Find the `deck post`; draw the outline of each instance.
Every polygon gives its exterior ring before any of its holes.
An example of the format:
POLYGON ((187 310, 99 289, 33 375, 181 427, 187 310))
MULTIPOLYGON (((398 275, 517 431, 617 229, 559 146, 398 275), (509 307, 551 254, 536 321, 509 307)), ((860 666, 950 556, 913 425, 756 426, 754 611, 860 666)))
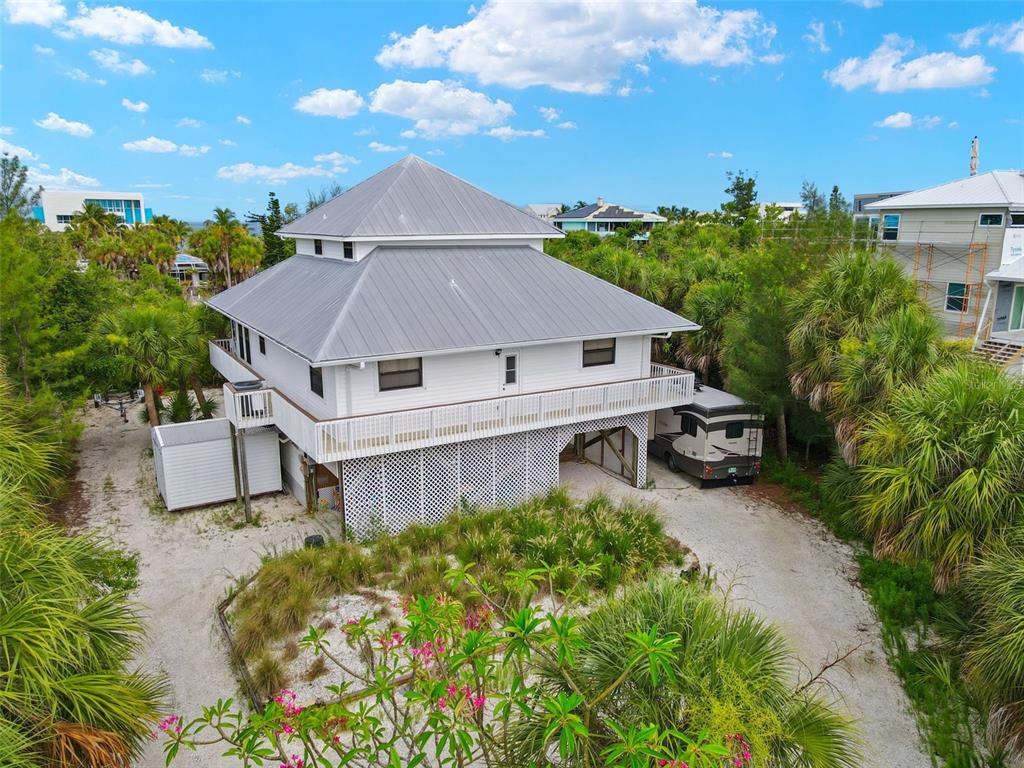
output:
POLYGON ((237 437, 238 452, 238 456, 240 468, 239 473, 240 474, 245 520, 247 524, 251 524, 252 520, 251 509, 251 502, 249 486, 247 462, 245 444, 245 428, 239 428, 236 433, 237 437))

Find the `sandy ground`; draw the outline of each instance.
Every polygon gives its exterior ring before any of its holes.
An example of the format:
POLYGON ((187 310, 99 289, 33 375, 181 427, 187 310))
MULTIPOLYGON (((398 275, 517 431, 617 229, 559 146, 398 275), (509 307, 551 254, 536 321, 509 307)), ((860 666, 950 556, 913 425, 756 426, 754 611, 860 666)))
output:
POLYGON ((647 476, 655 481, 654 490, 635 490, 591 465, 562 463, 561 477, 579 496, 601 488, 614 497, 635 496, 658 504, 668 532, 693 549, 703 565, 711 565, 720 585, 731 588, 731 596, 737 605, 747 605, 780 627, 801 662, 800 680, 807 680, 827 662, 855 648, 847 659, 825 674, 841 705, 858 721, 864 740, 864 765, 873 768, 923 768, 931 763, 919 747, 919 737, 902 686, 887 664, 877 622, 864 593, 856 586, 856 565, 853 549, 834 538, 822 524, 804 515, 782 509, 747 486, 700 489, 684 476, 670 472, 663 463, 651 460, 647 476))
MULTIPOLYGON (((930 765, 926 756, 917 749, 918 738, 900 685, 887 666, 876 623, 864 595, 855 585, 853 550, 836 540, 817 522, 785 510, 742 487, 700 490, 654 461, 648 471, 658 487, 639 492, 589 465, 563 464, 561 477, 582 495, 601 486, 615 496, 634 495, 659 503, 669 532, 694 550, 703 564, 712 564, 722 584, 732 584, 733 598, 752 607, 780 626, 806 668, 800 671, 804 680, 827 659, 854 647, 861 646, 827 677, 851 714, 859 719, 865 739, 865 766, 907 768, 930 765)), ((164 672, 171 682, 173 710, 188 715, 226 695, 241 698, 216 621, 215 609, 233 580, 254 570, 264 552, 297 548, 306 534, 329 531, 329 518, 311 519, 289 495, 280 494, 255 500, 260 526, 235 528, 239 514, 232 506, 180 513, 164 512, 155 490, 148 428, 137 420, 137 405, 124 425, 112 410, 86 408, 78 477, 85 509, 82 524, 106 533, 140 557, 140 587, 136 596, 148 621, 148 642, 140 662, 147 668, 164 672)), ((206 748, 196 753, 182 752, 175 766, 236 768, 236 762, 219 756, 221 750, 206 748)), ((160 745, 154 742, 139 765, 145 768, 164 766, 160 745)), ((296 666, 296 673, 310 660, 304 658, 296 666)))
MULTIPOLYGON (((260 526, 235 528, 239 515, 232 506, 168 514, 159 502, 150 455, 150 429, 138 421, 136 405, 124 425, 115 411, 86 408, 78 476, 87 508, 84 524, 111 536, 127 550, 140 554, 140 586, 136 596, 148 623, 147 645, 140 661, 147 669, 166 673, 171 685, 173 711, 192 716, 221 697, 242 698, 228 661, 226 648, 216 621, 216 606, 233 580, 254 570, 265 552, 299 548, 305 535, 324 531, 327 519, 311 519, 290 495, 280 494, 254 499, 254 510, 260 514, 260 526)), ((219 757, 223 749, 206 748, 196 753, 182 751, 174 766, 237 768, 237 761, 219 757)), ((153 742, 139 766, 157 768, 165 765, 159 742, 153 742)))

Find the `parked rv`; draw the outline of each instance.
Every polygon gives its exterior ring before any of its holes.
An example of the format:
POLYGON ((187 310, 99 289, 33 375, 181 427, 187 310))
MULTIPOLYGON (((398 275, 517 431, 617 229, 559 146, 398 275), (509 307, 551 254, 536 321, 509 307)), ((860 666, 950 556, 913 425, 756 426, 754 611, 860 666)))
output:
POLYGON ((759 474, 763 435, 763 416, 750 404, 735 395, 703 385, 696 387, 692 403, 655 411, 650 453, 664 458, 670 469, 688 473, 702 481, 724 479, 752 481, 759 474))

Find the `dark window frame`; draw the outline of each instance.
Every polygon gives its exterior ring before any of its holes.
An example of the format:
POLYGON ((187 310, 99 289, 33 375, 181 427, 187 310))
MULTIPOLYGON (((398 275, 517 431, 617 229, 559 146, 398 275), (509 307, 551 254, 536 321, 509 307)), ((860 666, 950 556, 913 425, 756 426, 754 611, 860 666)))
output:
POLYGON ((1016 212, 1011 212, 1009 215, 1009 219, 1008 226, 1013 227, 1024 227, 1024 213, 1016 212))
POLYGON ((518 355, 516 354, 505 355, 504 381, 505 385, 509 385, 516 384, 518 379, 518 355))
POLYGON ((882 214, 880 221, 881 240, 885 241, 897 241, 902 218, 901 214, 895 214, 882 214), (894 217, 896 221, 895 226, 890 226, 886 220, 894 217))
POLYGON ((309 365, 310 390, 315 394, 322 398, 324 397, 323 382, 323 370, 309 365))
POLYGON ((249 329, 248 327, 242 326, 243 336, 243 357, 246 362, 251 364, 251 345, 249 329))
POLYGON ((404 358, 380 361, 377 363, 378 385, 378 390, 382 392, 406 389, 419 388, 423 386, 423 373, 422 356, 413 358, 404 358), (382 366, 388 366, 403 363, 409 363, 413 361, 416 363, 415 367, 402 368, 397 370, 383 371, 382 366), (409 376, 415 372, 415 376, 409 376))
POLYGON ((746 426, 743 421, 733 421, 727 423, 725 427, 725 437, 730 440, 743 438, 745 432, 746 426), (733 431, 738 427, 738 433, 733 435, 733 431))
POLYGON ((979 214, 978 223, 978 227, 1002 227, 1004 224, 1005 218, 1003 213, 999 212, 983 212, 979 214), (998 222, 989 221, 987 224, 984 220, 986 217, 990 219, 994 218, 998 218, 998 222))
POLYGON ((266 350, 265 337, 259 334, 258 339, 258 345, 260 354, 266 356, 266 350))
POLYGON ((607 365, 611 365, 615 364, 617 341, 613 336, 609 338, 595 339, 585 340, 582 344, 582 367, 593 367, 607 365), (592 349, 587 349, 588 345, 592 345, 592 349), (611 342, 609 346, 606 342, 611 342))
POLYGON ((323 255, 323 241, 320 239, 313 239, 314 254, 319 256, 323 255))
POLYGON ((944 307, 945 311, 959 314, 963 314, 969 311, 972 285, 959 282, 947 282, 947 285, 944 300, 944 307), (951 294, 951 287, 955 285, 962 286, 962 291, 959 295, 955 294, 951 294))
POLYGON ((343 260, 354 260, 354 244, 346 240, 343 244, 343 260))
POLYGON ((680 432, 685 435, 692 437, 697 437, 698 425, 696 417, 691 414, 682 414, 680 420, 680 432))

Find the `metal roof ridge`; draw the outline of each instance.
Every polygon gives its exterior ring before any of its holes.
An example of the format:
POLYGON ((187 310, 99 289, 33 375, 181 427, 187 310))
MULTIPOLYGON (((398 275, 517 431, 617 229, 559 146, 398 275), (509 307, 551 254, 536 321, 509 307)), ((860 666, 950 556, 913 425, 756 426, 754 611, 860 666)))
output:
POLYGON ((323 357, 324 350, 344 319, 348 314, 351 303, 356 295, 362 282, 374 263, 373 257, 378 248, 374 248, 370 253, 355 264, 349 266, 362 269, 348 293, 341 309, 337 314, 328 331, 324 336, 314 355, 316 362, 320 362, 323 357))

